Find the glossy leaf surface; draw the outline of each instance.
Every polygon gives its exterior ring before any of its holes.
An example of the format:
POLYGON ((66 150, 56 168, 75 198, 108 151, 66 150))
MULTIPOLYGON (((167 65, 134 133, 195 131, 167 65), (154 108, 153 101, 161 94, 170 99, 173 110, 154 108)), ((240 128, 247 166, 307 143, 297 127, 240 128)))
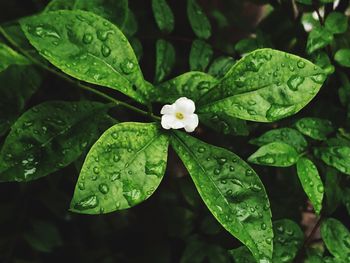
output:
POLYGON ((328 135, 334 131, 334 128, 331 122, 328 120, 317 118, 303 118, 299 120, 298 120, 295 125, 298 130, 303 134, 312 138, 316 140, 326 140, 328 135))
POLYGON ((211 35, 211 26, 210 22, 200 6, 197 2, 196 0, 187 0, 187 14, 191 27, 194 32, 199 38, 208 39, 211 35))
POLYGON ((156 21, 157 25, 160 30, 165 32, 168 33, 172 32, 174 28, 174 16, 172 11, 166 0, 152 0, 152 8, 154 17, 156 21))
POLYGON ((164 80, 171 72, 175 63, 175 57, 176 55, 174 46, 169 42, 162 39, 161 39, 156 42, 156 61, 155 78, 155 82, 158 83, 164 80))

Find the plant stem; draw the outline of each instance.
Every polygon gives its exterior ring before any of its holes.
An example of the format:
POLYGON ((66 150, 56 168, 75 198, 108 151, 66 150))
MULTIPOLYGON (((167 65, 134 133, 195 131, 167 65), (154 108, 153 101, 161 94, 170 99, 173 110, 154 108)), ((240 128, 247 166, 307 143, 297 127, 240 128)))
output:
POLYGON ((27 58, 34 64, 67 81, 74 84, 84 90, 89 91, 105 99, 110 101, 117 106, 121 106, 129 109, 142 115, 151 117, 155 120, 160 120, 160 117, 155 115, 152 113, 144 111, 140 109, 125 102, 116 99, 100 91, 88 86, 83 84, 79 81, 73 79, 69 77, 63 73, 59 72, 52 68, 42 63, 38 60, 32 56, 25 50, 20 47, 6 32, 0 25, 0 32, 12 46, 16 48, 21 54, 27 58))

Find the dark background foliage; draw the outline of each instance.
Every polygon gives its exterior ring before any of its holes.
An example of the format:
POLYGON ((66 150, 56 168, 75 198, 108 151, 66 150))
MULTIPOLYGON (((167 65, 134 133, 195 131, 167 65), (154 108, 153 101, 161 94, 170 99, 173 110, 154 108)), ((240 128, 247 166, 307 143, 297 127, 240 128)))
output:
MULTIPOLYGON (((226 254, 227 250, 240 246, 239 242, 232 237, 215 221, 201 201, 182 164, 171 151, 166 175, 157 192, 148 200, 132 209, 105 215, 91 216, 74 214, 68 211, 70 201, 78 175, 78 170, 73 164, 43 179, 24 184, 14 183, 0 183, 0 262, 8 262, 146 262, 159 263, 182 262, 201 262, 199 254, 205 250, 215 258, 216 262, 230 262, 226 254)), ((253 33, 257 33, 266 38, 269 46, 305 57, 305 50, 307 35, 299 21, 300 17, 294 13, 290 0, 275 5, 275 10, 259 24, 260 19, 266 12, 266 7, 249 1, 224 1, 204 0, 200 3, 209 15, 213 26, 213 36, 209 42, 213 47, 215 56, 230 55, 238 60, 239 56, 234 47, 237 42, 253 33), (218 10, 228 17, 229 25, 222 27, 217 19, 211 15, 213 10, 218 10)), ((253 138, 272 128, 288 126, 297 118, 304 116, 316 116, 332 120, 336 127, 348 127, 347 110, 340 106, 339 97, 335 90, 340 84, 336 78, 330 78, 327 84, 313 101, 295 117, 272 124, 250 124, 250 137, 223 136, 203 127, 198 128, 196 135, 206 141, 233 150, 245 160, 256 148, 248 144, 249 138, 253 138)), ((315 217, 299 182, 294 168, 283 169, 254 166, 266 187, 271 203, 273 219, 289 218, 301 224, 307 236, 316 222, 315 217)), ((152 80, 154 75, 155 41, 162 35, 156 27, 152 13, 150 0, 142 1, 131 0, 129 3, 139 22, 139 30, 136 35, 140 40, 144 49, 141 67, 147 80, 152 80)), ((175 15, 175 31, 169 36, 163 36, 175 45, 177 56, 176 64, 171 76, 176 76, 189 70, 188 61, 191 44, 195 38, 185 14, 186 1, 173 0, 168 1, 175 15)), ((92 95, 77 89, 71 84, 44 71, 44 80, 40 89, 31 99, 25 108, 29 108, 47 100, 62 100, 71 101, 86 98, 99 100, 92 95)), ((0 23, 14 20, 21 17, 39 12, 46 6, 47 0, 0 0, 0 23)), ((145 120, 128 111, 118 109, 111 113, 120 120, 145 120)), ((349 216, 341 204, 332 216, 340 220, 349 227, 349 216)), ((341 184, 345 185, 350 183, 343 178, 341 184)), ((316 233, 314 243, 319 238, 316 233)), ((0 141, 1 146, 4 137, 0 141)))

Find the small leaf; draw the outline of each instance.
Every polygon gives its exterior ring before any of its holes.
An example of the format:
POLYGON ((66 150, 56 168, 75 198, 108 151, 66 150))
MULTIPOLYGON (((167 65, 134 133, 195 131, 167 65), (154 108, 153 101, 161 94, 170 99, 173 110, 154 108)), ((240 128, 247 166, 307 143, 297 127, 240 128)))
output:
POLYGON ((211 46, 204 41, 200 40, 194 40, 191 47, 190 55, 189 59, 190 69, 193 71, 205 71, 205 70, 209 64, 211 59, 212 59, 213 53, 211 46))
POLYGON ((326 147, 320 148, 315 151, 319 152, 315 155, 321 156, 319 157, 328 165, 335 168, 341 172, 350 175, 350 147, 346 146, 336 146, 332 147, 326 147))
POLYGON ((327 214, 332 214, 338 208, 341 203, 342 198, 341 181, 341 176, 336 169, 329 167, 327 167, 325 173, 325 201, 323 207, 324 213, 327 214))
POLYGON ((198 38, 208 39, 211 35, 211 26, 208 18, 199 5, 196 0, 187 0, 187 15, 191 25, 192 29, 198 38))
POLYGON ((216 89, 213 89, 204 96, 201 100, 201 105, 198 110, 199 113, 213 113, 247 120, 263 122, 271 122, 295 114, 308 104, 318 92, 326 77, 323 70, 306 60, 296 56, 276 50, 268 49, 261 49, 248 54, 235 64, 221 81, 216 89))
POLYGON ((326 246, 332 255, 339 259, 343 259, 343 260, 347 261, 349 256, 350 250, 350 234, 347 228, 339 221, 333 218, 329 218, 322 223, 321 228, 321 235, 326 246))
POLYGON ((134 35, 135 35, 138 30, 138 23, 136 19, 135 15, 131 9, 129 8, 127 16, 127 19, 122 31, 126 36, 130 37, 134 35))
POLYGON ((307 42, 306 50, 308 54, 310 54, 316 51, 325 47, 333 42, 334 38, 332 33, 327 29, 321 26, 317 27, 315 27, 309 34, 307 42))
POLYGON ((76 0, 51 0, 50 2, 45 8, 44 12, 56 11, 61 10, 72 10, 74 7, 76 0))
POLYGON ((208 70, 208 74, 209 74, 219 79, 223 77, 230 69, 235 63, 235 60, 231 57, 219 57, 213 61, 208 70))
POLYGON ((344 49, 339 49, 336 53, 334 57, 335 61, 341 65, 342 66, 346 67, 350 67, 350 49, 348 48, 344 49))
POLYGON ((107 111, 110 106, 95 102, 72 102, 53 101, 43 103, 30 109, 19 118, 11 128, 11 133, 7 136, 0 154, 0 181, 30 181, 50 174, 68 165, 77 159, 88 146, 97 139, 98 124, 103 121, 107 111))
POLYGON ((27 37, 31 43, 46 59, 66 73, 76 78, 87 82, 112 88, 117 90, 129 96, 142 103, 146 103, 147 94, 151 88, 145 81, 134 53, 126 38, 118 28, 108 21, 92 13, 77 10, 73 11, 64 10, 60 11, 50 12, 26 18, 20 20, 21 26, 27 37))
POLYGON ((128 0, 120 0, 116 1, 112 0, 75 0, 74 9, 81 9, 79 10, 89 11, 106 19, 118 26, 118 27, 123 28, 126 22, 128 13, 128 0))
POLYGON ((307 118, 303 118, 299 120, 295 123, 296 128, 303 134, 312 138, 316 140, 326 140, 328 135, 334 131, 334 129, 332 123, 328 120, 317 118, 313 118, 309 117, 307 118))
POLYGON ((327 29, 334 34, 340 34, 346 32, 348 28, 348 18, 345 14, 338 12, 331 12, 327 17, 325 23, 325 25, 326 29, 327 29))
POLYGON ((137 123, 122 123, 114 126, 107 130, 93 146, 87 156, 81 171, 75 190, 70 210, 78 213, 91 214, 107 213, 128 208, 136 205, 150 197, 154 192, 162 180, 165 171, 167 158, 168 137, 160 133, 159 129, 156 124, 151 123, 147 124, 137 123))
POLYGON ((176 57, 175 49, 171 43, 167 41, 161 39, 156 42, 156 63, 155 78, 155 82, 158 83, 165 79, 171 72, 175 63, 175 55, 176 57))
POLYGON ((269 207, 269 202, 264 187, 256 173, 247 164, 234 154, 224 149, 207 144, 181 132, 175 132, 171 142, 172 146, 181 159, 188 170, 204 202, 215 217, 229 232, 247 246, 252 252, 257 260, 271 259, 272 253, 272 234, 271 213, 269 207))
POLYGON ((312 0, 297 0, 295 1, 306 5, 312 5, 312 0))
POLYGON ((142 44, 139 39, 135 37, 131 37, 129 40, 132 47, 138 60, 139 61, 140 61, 143 55, 143 48, 142 44))
POLYGON ((275 129, 268 131, 259 137, 251 140, 249 141, 250 143, 258 146, 262 146, 269 143, 276 142, 281 142, 286 143, 293 147, 300 153, 304 151, 307 146, 307 142, 303 135, 299 132, 296 130, 289 128, 278 128, 280 129, 275 129))
POLYGON ((32 64, 27 59, 6 45, 0 42, 0 72, 4 71, 7 68, 11 65, 27 65, 32 64))
POLYGON ((327 53, 321 50, 320 51, 314 52, 312 55, 312 61, 318 66, 324 70, 326 74, 330 75, 330 74, 334 73, 335 69, 335 67, 333 66, 331 61, 327 53))
POLYGON ((314 207, 316 213, 319 215, 322 208, 322 203, 324 192, 324 187, 317 168, 313 162, 309 158, 303 157, 298 160, 297 165, 297 173, 304 190, 314 207))
POLYGON ((281 142, 272 142, 261 147, 253 154, 248 158, 248 161, 257 164, 269 166, 282 167, 286 167, 291 166, 297 162, 299 158, 299 154, 293 147, 288 144, 281 142))
POLYGON ((166 33, 169 33, 173 31, 174 27, 174 16, 172 11, 166 0, 152 0, 152 8, 154 17, 158 26, 160 30, 166 33))
POLYGON ((203 95, 216 85, 217 79, 205 73, 193 71, 194 72, 188 72, 174 78, 168 81, 162 83, 157 86, 156 92, 151 98, 154 102, 171 103, 175 101, 180 97, 186 97, 196 102, 198 102, 203 95))
POLYGON ((8 130, 13 123, 18 117, 22 112, 27 102, 31 97, 39 88, 42 81, 40 76, 36 70, 31 66, 22 66, 12 65, 4 71, 0 73, 0 95, 1 93, 0 102, 0 136, 4 135, 8 130))

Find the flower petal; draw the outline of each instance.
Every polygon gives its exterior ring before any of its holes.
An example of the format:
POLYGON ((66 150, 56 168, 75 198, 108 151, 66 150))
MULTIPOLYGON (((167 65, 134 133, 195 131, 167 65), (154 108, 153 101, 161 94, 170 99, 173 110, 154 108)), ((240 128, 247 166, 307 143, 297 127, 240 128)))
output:
POLYGON ((164 129, 169 129, 173 128, 172 126, 175 121, 176 121, 176 117, 174 115, 170 115, 166 114, 161 117, 161 124, 164 129))
POLYGON ((199 123, 198 115, 196 114, 190 114, 192 115, 187 115, 184 120, 184 127, 187 133, 188 132, 193 132, 197 127, 199 123))
POLYGON ((182 113, 189 114, 193 114, 195 111, 195 103, 191 100, 185 97, 180 97, 182 98, 177 99, 173 105, 175 105, 176 111, 178 111, 182 113))
POLYGON ((174 105, 164 105, 162 108, 160 113, 163 114, 173 114, 175 113, 175 109, 176 110, 174 105))

